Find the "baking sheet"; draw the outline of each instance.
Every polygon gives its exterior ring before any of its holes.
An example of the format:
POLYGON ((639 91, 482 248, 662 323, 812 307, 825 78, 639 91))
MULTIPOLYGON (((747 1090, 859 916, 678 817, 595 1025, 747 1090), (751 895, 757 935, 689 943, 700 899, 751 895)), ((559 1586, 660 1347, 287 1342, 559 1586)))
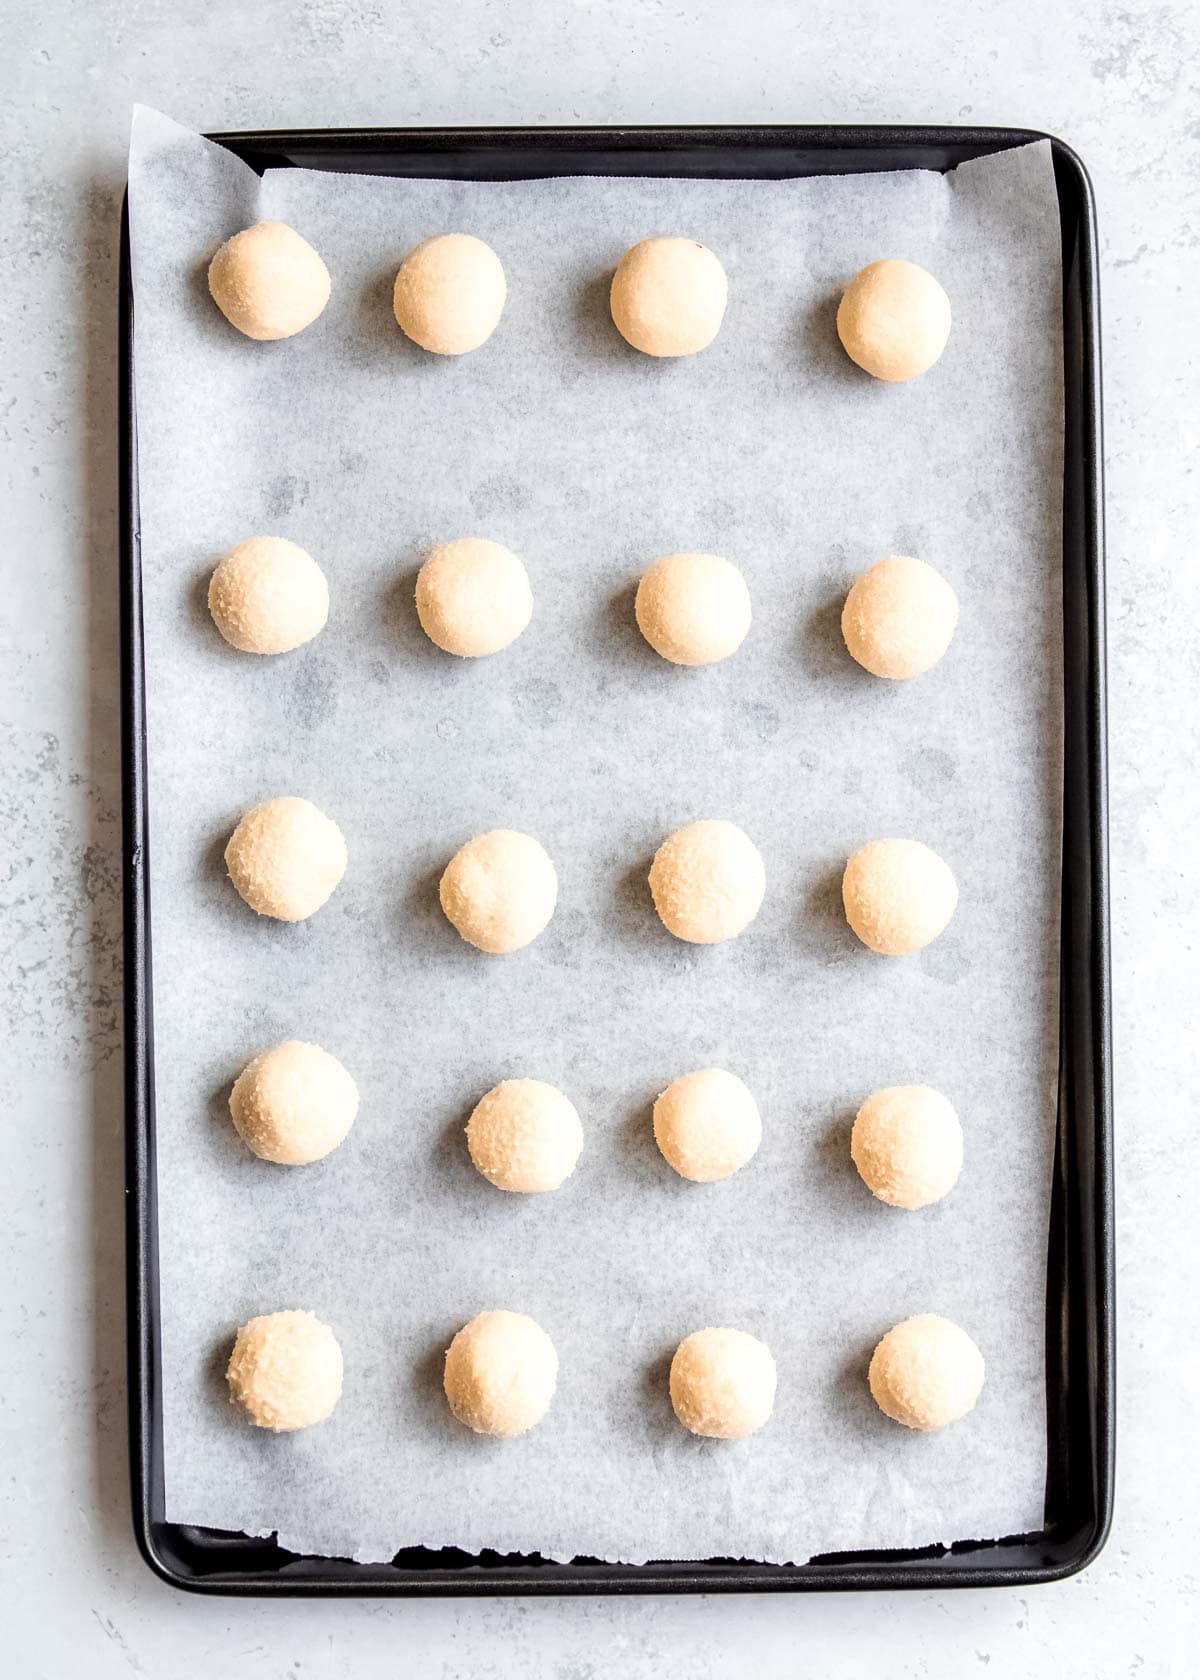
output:
POLYGON ((1060 719, 1061 348, 1057 206, 1046 144, 957 169, 771 183, 593 179, 486 185, 251 170, 162 116, 136 112, 130 172, 149 736, 167 1519, 278 1536, 289 1549, 376 1559, 416 1543, 630 1560, 722 1556, 798 1561, 821 1551, 995 1537, 1040 1526, 1045 1470, 1043 1311, 1056 1037, 1060 719), (228 1084, 252 1053, 290 1035, 316 1040, 346 1061, 363 1093, 355 1131, 328 1162, 289 1171, 250 1158, 227 1123, 228 1084), (731 278, 724 331, 700 358, 661 364, 628 351, 606 317, 607 271, 635 238, 684 231, 716 249, 731 278), (350 849, 348 876, 325 910, 294 928, 254 918, 225 881, 220 851, 242 808, 277 793, 304 793, 340 822, 350 849), (455 1425, 440 1393, 441 1354, 458 1325, 492 1305, 530 1312, 554 1338, 562 1365, 554 1409, 528 1437, 491 1443, 455 1425), (281 1306, 309 1306, 338 1330, 347 1388, 330 1422, 292 1437, 251 1430, 227 1403, 221 1373, 238 1323, 281 1306), (304 651, 260 662, 227 650, 206 618, 203 589, 217 554, 260 531, 290 536, 316 555, 332 585, 329 628, 304 651), (707 950, 674 942, 656 922, 643 877, 664 833, 703 815, 737 820, 764 852, 769 888, 760 917, 740 940, 707 950), (881 684, 851 664, 837 634, 839 602, 856 572, 893 549, 929 558, 960 591, 961 625, 943 664, 915 684, 881 684), (466 533, 495 536, 525 557, 537 601, 531 629, 501 657, 457 663, 424 640, 411 605, 415 571, 430 544, 466 533), (560 907, 548 931, 523 953, 488 960, 460 942, 436 907, 439 870, 470 834, 500 825, 537 834, 560 869, 560 907), (849 1121, 870 1089, 917 1079, 945 1090, 964 1118, 967 1165, 946 1203, 911 1215, 875 1203, 848 1163, 849 1121), (864 262, 886 252, 928 264, 952 295, 955 330, 937 370, 908 387, 879 386, 848 364, 832 333, 838 287, 864 262), (456 361, 426 357, 391 322, 390 279, 411 244, 448 227, 479 233, 501 253, 511 288, 502 327, 482 351, 456 361), (265 216, 291 221, 326 257, 335 292, 319 324, 284 344, 254 346, 227 327, 205 294, 205 263, 222 238, 265 216), (632 626, 632 585, 650 558, 678 547, 724 552, 748 577, 756 621, 738 656, 708 671, 667 668, 632 626), (955 867, 961 904, 947 934, 914 959, 877 959, 841 922, 837 881, 849 850, 886 833, 924 838, 955 867), (580 1108, 588 1140, 577 1172, 554 1196, 505 1197, 471 1169, 461 1132, 471 1105, 493 1082, 523 1073, 559 1084, 580 1108), (983 1346, 989 1379, 973 1416, 937 1437, 909 1434, 878 1414, 864 1384, 870 1348, 890 1323, 922 1309, 951 1315, 983 1346), (682 1335, 705 1324, 737 1324, 771 1344, 781 1379, 772 1423, 744 1444, 698 1441, 677 1427, 665 1392, 668 1357, 682 1335), (722 1186, 686 1185, 656 1155, 648 1110, 675 1073, 715 1063, 743 1075, 760 1100, 765 1139, 752 1165, 722 1186))

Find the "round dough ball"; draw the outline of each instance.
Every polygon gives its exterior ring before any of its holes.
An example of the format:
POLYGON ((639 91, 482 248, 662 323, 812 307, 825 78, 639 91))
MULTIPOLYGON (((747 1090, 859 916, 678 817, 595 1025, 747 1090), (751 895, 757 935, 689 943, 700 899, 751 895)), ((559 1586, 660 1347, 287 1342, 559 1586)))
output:
POLYGON ((860 1108, 852 1130, 851 1155, 862 1180, 877 1198, 899 1208, 917 1209, 941 1200, 953 1187, 963 1166, 963 1134, 957 1114, 946 1098, 926 1084, 884 1088, 873 1093, 860 1108))
POLYGON ((659 557, 641 577, 634 606, 638 625, 647 642, 665 659, 678 665, 697 666, 719 662, 738 650, 751 625, 751 601, 742 573, 724 558, 712 554, 678 553, 659 557))
POLYGON ((340 1346, 332 1330, 309 1311, 287 1310, 253 1318, 240 1329, 225 1373, 234 1400, 241 1405, 254 1425, 279 1432, 299 1429, 324 1421, 332 1412, 342 1392, 343 1360, 340 1346))
POLYGON ((631 346, 653 357, 675 357, 693 354, 706 348, 717 336, 727 303, 728 283, 721 263, 709 249, 695 240, 676 237, 654 237, 643 240, 626 252, 616 269, 610 288, 610 305, 614 325, 631 346))
POLYGON ((948 648, 958 620, 958 599, 951 585, 929 564, 914 557, 892 555, 878 561, 855 581, 848 594, 841 617, 842 633, 851 656, 870 673, 886 679, 906 679, 920 675, 936 665, 948 648))
POLYGON ((394 317, 406 336, 428 351, 445 355, 459 355, 477 349, 490 337, 499 322, 506 298, 506 280, 501 262, 490 246, 475 236, 455 233, 426 238, 406 256, 395 279, 393 298, 394 317))
POLYGON ((905 1426, 922 1431, 935 1431, 961 1418, 974 1407, 985 1380, 985 1363, 979 1348, 961 1328, 942 1316, 927 1313, 911 1317, 894 1326, 879 1342, 870 1361, 869 1382, 872 1395, 885 1414, 905 1426))
POLYGON ((951 328, 951 305, 944 290, 928 270, 904 259, 884 259, 868 264, 850 281, 837 311, 837 332, 848 355, 860 367, 881 381, 904 382, 925 372, 940 358, 951 328))
POLYGON ((672 1168, 684 1178, 700 1183, 715 1182, 729 1177, 749 1161, 758 1148, 762 1136, 761 1119, 752 1093, 737 1076, 716 1067, 678 1076, 655 1101, 653 1112, 654 1133, 659 1149, 672 1168))
POLYGON ((957 905, 958 891, 953 872, 937 854, 922 843, 908 839, 880 839, 867 844, 852 855, 843 874, 842 892, 846 918, 858 938, 876 953, 889 955, 906 954, 919 950, 936 938, 948 924, 957 905))
POLYGON ((440 879, 439 896, 444 913, 465 941, 490 955, 511 952, 526 946, 542 932, 553 916, 557 898, 557 875, 551 859, 535 838, 503 828, 476 836, 456 853, 440 879))
POLYGON ((528 1078, 505 1080, 486 1093, 472 1112, 466 1130, 470 1158, 480 1173, 499 1189, 514 1192, 539 1192, 556 1190, 574 1170, 584 1142, 580 1118, 573 1104, 556 1088, 544 1082, 528 1078))
POLYGON ((707 1328, 692 1333, 679 1344, 671 1362, 669 1384, 671 1401, 679 1421, 694 1434, 721 1439, 741 1439, 760 1429, 771 1417, 776 1387, 776 1366, 769 1348, 755 1337, 737 1329, 707 1328))
POLYGON ((274 798, 252 808, 240 820, 225 849, 225 861, 231 881, 241 897, 256 913, 291 922, 307 919, 324 904, 342 879, 347 863, 346 843, 337 825, 308 800, 291 796, 274 798))
POLYGON ((235 1128, 248 1147, 263 1160, 284 1164, 308 1164, 324 1158, 345 1138, 357 1114, 359 1095, 354 1081, 340 1061, 316 1045, 300 1041, 287 1041, 253 1058, 236 1080, 230 1096, 230 1111, 235 1128))
POLYGON ((208 268, 208 286, 215 303, 231 324, 246 336, 257 341, 274 341, 294 336, 312 323, 322 312, 331 294, 330 274, 318 253, 292 227, 277 221, 263 221, 235 234, 218 249, 208 268))
POLYGON ((464 538, 434 548, 420 569, 416 584, 416 607, 423 630, 443 650, 466 658, 498 653, 518 637, 531 620, 533 599, 527 572, 519 557, 501 544, 482 538, 464 538))
POLYGON ((765 872, 761 856, 749 837, 735 825, 725 820, 703 820, 674 831, 660 846, 651 865, 649 883, 655 907, 664 925, 674 936, 692 943, 709 944, 724 941, 741 933, 757 915, 765 892, 765 872))
POLYGON ((303 548, 283 538, 258 536, 239 543, 221 559, 209 582, 208 607, 221 636, 233 647, 253 654, 276 654, 291 651, 315 637, 326 624, 329 607, 328 584, 319 566, 303 548))
POLYGON ((455 1417, 476 1433, 506 1438, 525 1433, 544 1417, 552 1401, 557 1382, 558 1358, 552 1341, 533 1319, 521 1313, 499 1310, 480 1313, 455 1335, 447 1352, 444 1373, 444 1390, 455 1417))

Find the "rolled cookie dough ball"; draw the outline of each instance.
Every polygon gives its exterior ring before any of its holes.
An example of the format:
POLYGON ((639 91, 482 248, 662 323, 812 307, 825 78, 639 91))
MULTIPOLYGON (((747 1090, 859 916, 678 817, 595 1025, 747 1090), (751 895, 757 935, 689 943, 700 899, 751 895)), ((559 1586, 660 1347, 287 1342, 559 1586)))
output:
POLYGON ((907 1427, 923 1431, 935 1431, 961 1418, 974 1407, 984 1383, 985 1365, 982 1353, 969 1336, 950 1320, 935 1314, 921 1314, 902 1321, 885 1335, 874 1350, 869 1369, 869 1383, 873 1397, 886 1415, 907 1427))
POLYGON ((921 266, 902 259, 883 259, 867 265, 854 277, 844 293, 837 312, 837 332, 848 355, 859 366, 879 380, 895 382, 910 380, 928 370, 942 354, 950 332, 951 312, 948 296, 933 276, 921 266))
POLYGON ((661 1153, 678 1174, 697 1183, 714 1182, 731 1176, 750 1160, 759 1146, 762 1130, 759 1112, 752 1093, 738 1077, 721 1069, 711 1068, 683 1075, 674 1080, 656 1100, 653 1112, 654 1134, 661 1153))
POLYGON ((740 934, 757 915, 765 892, 765 873, 761 856, 748 836, 730 821, 705 819, 675 831, 660 846, 651 865, 649 883, 655 907, 664 925, 675 936, 688 942, 706 944, 721 942, 740 934))
POLYGON ((340 1346, 332 1330, 309 1311, 287 1310, 253 1318, 239 1330, 226 1374, 233 1399, 243 1408, 254 1425, 280 1432, 299 1429, 321 1422, 331 1414, 342 1391, 343 1361, 340 1346))
POLYGON ((851 1135, 851 1156, 862 1180, 878 1199, 903 1209, 917 1209, 939 1201, 952 1189, 960 1173, 963 1155, 962 1129, 955 1110, 943 1095, 925 1084, 878 1089, 859 1109, 851 1135))
POLYGON ((208 268, 208 287, 217 306, 234 327, 254 341, 282 340, 301 332, 321 314, 332 291, 329 272, 316 250, 287 224, 265 220, 234 235, 219 248, 208 268))
POLYGON ((722 1439, 741 1439, 760 1429, 771 1417, 776 1387, 776 1366, 769 1348, 755 1337, 736 1329, 708 1328, 692 1333, 679 1344, 671 1362, 669 1384, 672 1405, 680 1422, 695 1435, 722 1439))
POLYGON ((499 1189, 515 1192, 540 1192, 556 1190, 575 1168, 584 1141, 580 1117, 571 1102, 556 1088, 539 1080, 523 1078, 503 1081, 484 1096, 472 1112, 466 1130, 470 1157, 480 1173, 499 1189))
POLYGON ((239 543, 221 559, 209 582, 208 607, 221 636, 234 648, 256 654, 276 654, 291 651, 315 637, 326 624, 329 607, 328 584, 319 566, 305 550, 284 538, 259 536, 239 543))
POLYGON ((856 936, 875 952, 890 955, 912 953, 931 943, 945 928, 956 909, 958 890, 952 871, 938 855, 922 843, 908 839, 883 839, 870 842, 852 855, 843 874, 842 894, 847 919, 856 936))
POLYGON ((393 305, 396 321, 406 335, 424 349, 441 355, 459 355, 477 349, 490 337, 499 322, 506 298, 506 276, 497 254, 483 241, 467 234, 446 234, 422 240, 405 258, 394 282, 393 305))
POLYGON ((342 878, 347 864, 346 844, 338 827, 308 800, 291 796, 271 799, 250 809, 239 821, 223 854, 231 881, 241 897, 256 913, 292 922, 308 918, 326 902, 342 878))
POLYGON ((518 637, 531 620, 533 601, 528 575, 519 557, 503 545, 483 538, 464 538, 434 548, 419 571, 416 586, 416 607, 423 630, 437 646, 454 655, 475 657, 499 652, 518 637))
POLYGON ((647 642, 667 661, 686 666, 699 666, 724 660, 738 649, 751 625, 751 601, 742 573, 724 558, 712 554, 678 553, 658 558, 643 575, 638 586, 635 607, 637 623, 647 642))
POLYGON ((557 875, 552 861, 535 838, 503 828, 476 836, 455 854, 441 877, 439 896, 444 913, 465 941, 490 955, 511 952, 526 946, 542 932, 554 914, 557 896, 557 875))
POLYGON ((316 1045, 300 1041, 287 1041, 253 1058, 236 1080, 229 1100, 234 1127, 248 1147, 263 1160, 285 1164, 308 1164, 324 1158, 345 1138, 355 1119, 359 1100, 356 1084, 340 1061, 316 1045))
POLYGON ((884 679, 906 679, 925 673, 940 660, 949 645, 958 619, 958 599, 951 585, 928 563, 913 557, 893 555, 880 560, 858 578, 849 591, 841 617, 842 633, 851 656, 866 670, 884 679))
POLYGON ((635 348, 654 357, 676 357, 700 352, 714 340, 720 328, 727 301, 727 279, 721 264, 707 247, 691 239, 659 236, 643 240, 628 250, 618 265, 611 284, 610 304, 613 320, 620 334, 635 348))
POLYGON ((477 1433, 506 1438, 522 1434, 542 1420, 548 1410, 556 1388, 558 1360, 552 1341, 533 1319, 520 1313, 500 1310, 480 1313, 455 1335, 445 1357, 444 1388, 450 1407, 458 1420, 477 1433))

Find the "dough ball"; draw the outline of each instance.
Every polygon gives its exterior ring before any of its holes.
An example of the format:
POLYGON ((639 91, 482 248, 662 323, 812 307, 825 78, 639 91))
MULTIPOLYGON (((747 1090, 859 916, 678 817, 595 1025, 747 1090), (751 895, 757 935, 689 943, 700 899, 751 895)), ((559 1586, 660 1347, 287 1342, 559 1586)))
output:
POLYGON ((885 259, 869 264, 854 277, 842 297, 837 314, 837 332, 848 355, 860 367, 878 379, 890 382, 907 381, 925 372, 941 357, 951 328, 951 306, 945 291, 931 274, 919 265, 900 259, 885 259))
POLYGON ((429 352, 456 356, 477 349, 490 337, 499 322, 506 298, 506 280, 501 262, 489 245, 474 236, 454 233, 425 239, 406 256, 395 279, 393 304, 396 321, 408 337, 429 352))
POLYGON ((241 897, 256 913, 292 922, 306 919, 323 906, 342 878, 348 861, 345 842, 338 826, 306 798, 280 796, 253 807, 240 820, 225 849, 225 861, 231 881, 241 897))
POLYGON ((706 944, 727 940, 741 933, 757 915, 765 892, 765 873, 761 856, 747 834, 728 821, 705 819, 673 832, 659 847, 650 870, 649 883, 655 907, 662 922, 673 935, 688 942, 706 944))
POLYGON ((543 931, 554 914, 557 896, 557 875, 552 861, 535 838, 503 828, 476 836, 456 853, 440 879, 439 896, 444 913, 465 941, 490 954, 510 953, 527 945, 543 931))
POLYGON ((542 1420, 551 1404, 557 1383, 558 1358, 552 1341, 533 1319, 520 1313, 502 1310, 481 1312, 455 1335, 445 1357, 444 1388, 451 1409, 458 1420, 477 1433, 506 1438, 522 1434, 542 1420))
POLYGON ((893 555, 880 560, 858 578, 848 593, 841 619, 842 633, 851 656, 866 670, 881 678, 904 679, 921 675, 939 661, 949 646, 958 619, 958 599, 951 585, 929 564, 913 557, 893 555))
POLYGON ((852 1132, 851 1155, 860 1177, 877 1198, 895 1207, 917 1209, 938 1201, 952 1189, 960 1173, 963 1155, 963 1135, 957 1114, 946 1098, 926 1084, 878 1089, 859 1109, 852 1132))
POLYGON ((671 1401, 679 1421, 694 1434, 721 1439, 741 1439, 760 1429, 771 1417, 776 1387, 776 1366, 769 1348, 755 1337, 737 1329, 707 1328, 692 1333, 680 1343, 672 1359, 669 1382, 671 1401))
POLYGON ((916 1430, 935 1431, 961 1418, 974 1407, 983 1386, 986 1365, 978 1347, 964 1331, 945 1317, 928 1313, 911 1317, 896 1325, 878 1343, 869 1366, 869 1385, 878 1406, 892 1419, 916 1430))
POLYGON ((437 646, 452 654, 472 658, 498 652, 516 639, 531 621, 533 599, 528 576, 520 558, 504 546, 487 539, 465 538, 434 548, 419 571, 416 586, 416 607, 423 630, 437 646))
POLYGON ((580 1117, 572 1104, 557 1088, 536 1079, 510 1079, 492 1088, 475 1107, 465 1128, 471 1160, 482 1175, 501 1190, 517 1192, 539 1192, 556 1190, 574 1170, 584 1142, 580 1117))
POLYGON ((340 1061, 316 1045, 290 1040, 254 1057, 236 1080, 229 1101, 234 1126, 248 1147, 263 1160, 286 1164, 307 1164, 324 1158, 345 1138, 356 1116, 359 1098, 355 1082, 340 1061))
POLYGON ((676 237, 654 237, 643 240, 628 250, 617 266, 610 288, 610 304, 614 325, 631 346, 653 357, 689 356, 706 348, 717 337, 727 302, 728 283, 722 265, 711 251, 695 240, 676 237))
POLYGON ((208 270, 208 288, 219 309, 234 327, 252 340, 269 341, 292 337, 311 324, 322 312, 331 294, 330 274, 317 252, 293 229, 282 222, 264 221, 245 229, 226 241, 213 257, 208 270))
POLYGON ((761 1120, 754 1097, 744 1083, 731 1073, 713 1067, 678 1077, 662 1092, 654 1104, 653 1119, 656 1142, 665 1159, 682 1177, 697 1182, 714 1182, 729 1177, 750 1160, 761 1142, 761 1120))
POLYGON ((922 843, 908 839, 880 839, 867 844, 851 856, 843 876, 842 892, 846 917, 855 934, 876 953, 891 955, 912 953, 929 944, 945 929, 955 910, 959 893, 952 871, 938 855, 922 843))
POLYGON ((257 537, 241 542, 222 558, 211 578, 208 593, 209 610, 221 635, 233 647, 253 654, 276 654, 291 651, 317 636, 327 621, 329 606, 328 584, 319 566, 303 548, 281 537, 257 537))
POLYGON ((332 1330, 309 1311, 287 1310, 253 1318, 239 1330, 226 1373, 233 1399, 243 1407, 253 1425, 277 1431, 291 1431, 322 1422, 331 1414, 342 1392, 343 1362, 340 1346, 332 1330))
POLYGON ((714 554, 678 553, 658 558, 642 576, 637 590, 635 610, 639 628, 647 641, 663 658, 678 665, 699 666, 724 660, 738 649, 751 625, 750 595, 741 573, 730 562, 714 554))

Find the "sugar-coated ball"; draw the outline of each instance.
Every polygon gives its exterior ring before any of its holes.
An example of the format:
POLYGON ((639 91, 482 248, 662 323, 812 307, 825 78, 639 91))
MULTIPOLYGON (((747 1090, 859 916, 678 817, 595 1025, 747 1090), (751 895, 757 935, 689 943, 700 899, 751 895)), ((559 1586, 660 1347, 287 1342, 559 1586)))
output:
POLYGON ((616 269, 610 288, 610 304, 614 325, 631 346, 653 357, 675 357, 693 354, 709 346, 720 329, 727 301, 728 286, 724 269, 714 254, 701 243, 687 238, 659 236, 643 240, 626 252, 616 269))
POLYGON ((928 1312, 903 1320, 885 1335, 874 1350, 869 1369, 869 1385, 876 1402, 885 1414, 908 1428, 933 1432, 963 1417, 975 1406, 985 1379, 985 1362, 979 1349, 968 1334, 950 1320, 928 1312))
POLYGON ((420 569, 416 584, 416 605, 421 626, 435 645, 456 656, 475 657, 496 653, 515 640, 531 621, 533 599, 528 576, 520 558, 505 546, 487 539, 465 537, 434 548, 420 569))
POLYGON ((444 1389, 451 1409, 458 1420, 477 1433, 506 1438, 522 1434, 541 1421, 550 1407, 556 1387, 559 1360, 551 1339, 531 1317, 510 1311, 499 1310, 480 1313, 455 1335, 445 1356, 444 1389))
POLYGON ((337 825, 307 799, 290 796, 271 799, 250 809, 238 823, 225 849, 225 862, 232 883, 243 900, 259 914, 291 922, 303 920, 322 907, 342 879, 347 863, 346 843, 337 825))
POLYGON ((279 537, 254 537, 239 543, 221 559, 209 582, 208 607, 221 636, 234 648, 254 654, 276 654, 291 651, 315 637, 326 624, 329 608, 329 593, 325 576, 313 558, 295 543, 279 537))
POLYGON ((927 270, 910 261, 889 258, 870 263, 853 278, 843 295, 837 313, 837 332, 850 358, 865 371, 882 381, 903 382, 926 372, 944 351, 951 327, 951 305, 943 288, 927 270))
POLYGON ((726 1328, 705 1328, 691 1334, 680 1343, 671 1362, 669 1381, 670 1398, 679 1421, 695 1435, 723 1439, 741 1439, 760 1429, 771 1417, 776 1389, 776 1366, 769 1347, 745 1331, 726 1328))
POLYGON ((251 339, 265 341, 285 339, 302 331, 321 314, 331 294, 330 274, 318 253, 290 225, 264 220, 234 235, 215 253, 208 270, 208 287, 217 306, 234 327, 251 339))
POLYGON ((339 1060, 316 1045, 292 1039, 254 1057, 238 1077, 230 1095, 230 1111, 235 1128, 248 1147, 263 1160, 285 1164, 308 1164, 322 1159, 340 1144, 352 1127, 360 1100, 354 1080, 339 1060))
POLYGON ((450 233, 425 239, 405 257, 394 282, 393 305, 396 321, 407 336, 424 349, 441 355, 459 355, 478 349, 492 334, 499 322, 506 298, 506 279, 501 261, 489 245, 473 235, 450 233))
POLYGON ((739 935, 757 915, 765 892, 765 871, 761 856, 749 837, 732 822, 717 819, 695 822, 672 833, 657 850, 648 878, 655 907, 665 927, 675 936, 688 942, 706 944, 721 942, 739 935))
POLYGON ((958 890, 954 875, 944 861, 926 845, 910 839, 881 839, 869 843, 853 854, 844 871, 842 889, 845 912, 851 929, 871 950, 885 955, 909 954, 926 946, 946 928, 957 906, 958 890))
POLYGON ((472 1112, 466 1130, 469 1153, 478 1171, 496 1187, 509 1192, 543 1192, 557 1189, 574 1170, 584 1142, 580 1116, 567 1096, 550 1084, 535 1079, 519 1078, 504 1081, 485 1094, 472 1112))
POLYGON ((953 636, 958 617, 958 597, 949 583, 928 563, 913 557, 892 555, 880 560, 857 579, 847 595, 840 624, 848 651, 861 666, 878 677, 904 680, 925 673, 943 657, 953 636))
POLYGON ((682 1177, 702 1184, 729 1178, 750 1160, 760 1144, 762 1132, 760 1115, 753 1094, 738 1077, 722 1069, 710 1068, 679 1076, 658 1096, 653 1108, 653 1123, 656 1142, 665 1159, 682 1177))
POLYGON ((657 559, 639 581, 635 605, 636 620, 644 638, 665 659, 678 665, 699 666, 724 660, 739 648, 751 625, 751 599, 742 573, 725 558, 705 553, 674 553, 657 559))
POLYGON ((340 1346, 332 1330, 309 1311, 287 1310, 252 1318, 239 1330, 226 1372, 231 1395, 255 1425, 278 1432, 291 1431, 322 1422, 331 1414, 342 1392, 343 1360, 340 1346))
POLYGON ((557 898, 557 875, 550 857, 536 840, 524 833, 503 829, 476 836, 455 854, 441 877, 439 896, 444 913, 465 941, 490 955, 511 952, 526 946, 542 932, 553 916, 557 898))
POLYGON ((939 1201, 953 1188, 961 1169, 963 1157, 963 1132, 954 1108, 944 1096, 926 1084, 883 1088, 872 1094, 858 1111, 851 1136, 851 1156, 862 1180, 878 1199, 898 1208, 915 1210, 939 1201))

